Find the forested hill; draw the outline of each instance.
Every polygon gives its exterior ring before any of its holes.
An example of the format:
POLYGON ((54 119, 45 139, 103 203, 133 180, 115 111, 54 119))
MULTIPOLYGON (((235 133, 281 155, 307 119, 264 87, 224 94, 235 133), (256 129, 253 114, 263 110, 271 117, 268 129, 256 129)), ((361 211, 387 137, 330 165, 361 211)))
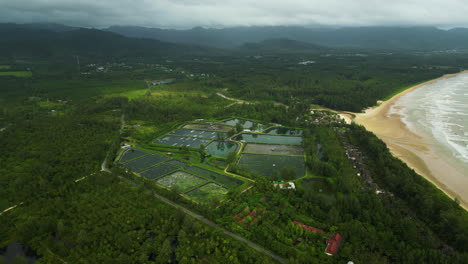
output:
POLYGON ((250 42, 259 42, 264 40, 284 38, 313 43, 324 46, 339 47, 346 47, 374 49, 435 50, 460 49, 466 49, 468 42, 468 29, 463 28, 448 30, 443 30, 433 27, 352 27, 335 29, 327 28, 308 28, 296 26, 237 27, 220 29, 204 28, 198 27, 186 30, 180 30, 124 26, 112 26, 105 30, 131 37, 143 37, 175 42, 221 47, 234 47, 250 42))
POLYGON ((111 32, 94 29, 88 29, 82 28, 66 30, 57 26, 32 27, 31 25, 5 24, 0 24, 0 56, 5 57, 14 56, 18 58, 24 57, 33 58, 46 58, 75 55, 95 57, 102 57, 123 58, 130 57, 134 58, 143 57, 149 58, 153 57, 195 54, 216 53, 214 49, 185 44, 176 44, 152 39, 134 38, 127 37, 111 32))
POLYGON ((256 43, 247 43, 240 46, 240 50, 246 52, 276 53, 317 53, 324 52, 330 50, 329 48, 320 46, 313 44, 305 42, 294 40, 282 38, 280 39, 270 39, 266 40, 256 43))

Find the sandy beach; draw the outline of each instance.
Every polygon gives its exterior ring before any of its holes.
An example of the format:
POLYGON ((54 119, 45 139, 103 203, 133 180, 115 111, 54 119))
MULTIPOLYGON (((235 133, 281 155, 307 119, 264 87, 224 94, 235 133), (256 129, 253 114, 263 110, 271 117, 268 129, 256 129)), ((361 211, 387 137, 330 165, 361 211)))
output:
POLYGON ((463 208, 468 209, 468 177, 465 176, 466 172, 450 163, 452 162, 443 158, 438 155, 439 149, 438 143, 423 135, 417 135, 410 130, 401 119, 401 116, 390 112, 391 108, 400 97, 408 93, 425 85, 459 74, 468 73, 468 71, 464 71, 459 73, 445 75, 441 77, 415 86, 408 89, 375 107, 366 110, 365 113, 357 114, 354 120, 355 122, 364 126, 367 130, 371 131, 386 143, 393 155, 399 158, 418 173, 427 179, 453 199, 458 199, 463 208))

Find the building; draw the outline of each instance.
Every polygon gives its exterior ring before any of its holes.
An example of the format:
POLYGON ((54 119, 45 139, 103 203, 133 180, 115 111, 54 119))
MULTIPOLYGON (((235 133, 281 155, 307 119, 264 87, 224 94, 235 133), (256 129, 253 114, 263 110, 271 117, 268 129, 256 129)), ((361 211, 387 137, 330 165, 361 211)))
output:
POLYGON ((325 251, 326 254, 331 256, 332 255, 337 253, 341 245, 342 239, 341 235, 337 233, 335 233, 332 237, 326 240, 327 244, 325 251))

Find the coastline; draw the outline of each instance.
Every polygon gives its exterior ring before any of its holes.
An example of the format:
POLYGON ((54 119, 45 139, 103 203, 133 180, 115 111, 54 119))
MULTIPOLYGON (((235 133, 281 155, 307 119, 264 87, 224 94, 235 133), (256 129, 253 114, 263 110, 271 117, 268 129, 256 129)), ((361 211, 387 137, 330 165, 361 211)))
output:
POLYGON ((418 135, 409 129, 402 120, 402 116, 394 113, 390 113, 391 108, 400 97, 421 87, 438 81, 447 78, 468 72, 467 70, 461 72, 452 74, 447 74, 438 78, 413 86, 397 94, 388 100, 373 108, 369 108, 363 113, 356 114, 354 121, 358 124, 362 125, 386 143, 392 154, 400 159, 422 176, 432 183, 452 199, 457 199, 465 210, 468 210, 468 178, 463 175, 463 171, 461 171, 450 163, 450 161, 441 158, 437 155, 438 151, 438 144, 429 138, 422 135, 418 135))

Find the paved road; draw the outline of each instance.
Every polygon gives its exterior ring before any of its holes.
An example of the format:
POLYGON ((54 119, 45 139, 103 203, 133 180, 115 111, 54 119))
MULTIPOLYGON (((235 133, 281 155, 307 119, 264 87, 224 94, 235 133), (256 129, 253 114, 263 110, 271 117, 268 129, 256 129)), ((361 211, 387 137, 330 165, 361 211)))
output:
MULTIPOLYGON (((281 263, 288 263, 287 260, 276 255, 262 247, 248 240, 229 231, 223 228, 211 221, 202 216, 191 211, 157 194, 154 194, 155 197, 168 204, 183 211, 185 213, 216 229, 237 240, 245 243, 252 248, 268 255, 274 259, 281 263)), ((136 187, 142 188, 142 186, 131 181, 123 177, 119 176, 120 179, 136 187)))

